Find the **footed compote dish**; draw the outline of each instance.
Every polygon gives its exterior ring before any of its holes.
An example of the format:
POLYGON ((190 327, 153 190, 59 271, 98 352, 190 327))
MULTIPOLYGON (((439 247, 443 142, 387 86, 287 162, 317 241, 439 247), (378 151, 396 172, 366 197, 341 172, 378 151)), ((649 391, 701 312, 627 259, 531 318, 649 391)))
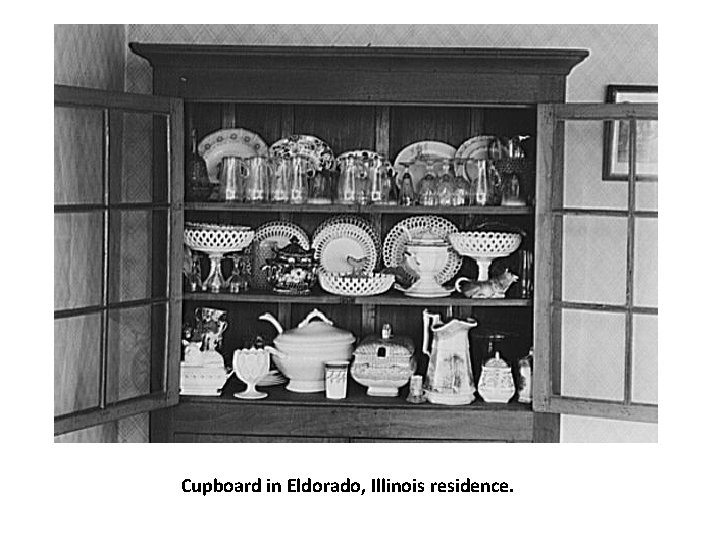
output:
POLYGON ((247 386, 245 391, 234 394, 234 397, 241 399, 261 399, 267 397, 267 393, 256 390, 256 385, 269 373, 270 363, 270 355, 269 351, 265 349, 252 348, 250 349, 238 349, 234 351, 232 363, 233 371, 239 380, 245 383, 247 386))
POLYGON ((409 241, 405 247, 406 265, 419 276, 417 281, 407 288, 396 285, 397 289, 402 291, 406 296, 422 298, 436 298, 449 296, 453 289, 442 286, 437 282, 436 277, 446 264, 450 247, 446 241, 428 232, 419 235, 409 241))
POLYGON ((209 288, 211 292, 218 293, 225 284, 220 265, 222 259, 225 254, 243 250, 252 242, 255 232, 246 226, 187 222, 185 226, 184 235, 185 244, 191 249, 205 253, 209 256, 211 264, 209 275, 202 284, 202 290, 205 291, 209 288))
POLYGON ((495 259, 508 256, 518 249, 522 240, 521 233, 484 230, 480 231, 453 232, 448 235, 448 239, 457 253, 474 259, 478 267, 478 281, 486 281, 489 277, 489 267, 495 259))

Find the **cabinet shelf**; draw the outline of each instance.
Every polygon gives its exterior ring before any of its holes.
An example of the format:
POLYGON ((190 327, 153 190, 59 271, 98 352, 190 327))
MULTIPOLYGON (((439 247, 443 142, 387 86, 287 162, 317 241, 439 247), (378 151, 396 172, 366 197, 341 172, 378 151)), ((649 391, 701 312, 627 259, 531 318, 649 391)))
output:
MULTIPOLYGON (((391 408, 396 409, 445 410, 449 408, 454 410, 465 409, 496 411, 531 411, 531 405, 519 403, 514 400, 507 404, 486 403, 476 396, 476 400, 468 405, 452 407, 429 403, 412 404, 406 401, 408 387, 401 388, 398 397, 367 396, 365 387, 358 384, 348 376, 347 397, 341 400, 334 400, 326 398, 324 392, 302 393, 288 391, 284 386, 261 387, 262 391, 268 393, 268 397, 253 403, 263 406, 315 406, 336 408, 340 407, 365 407, 373 409, 391 408)), ((219 402, 232 403, 242 406, 250 402, 233 397, 234 393, 242 391, 246 386, 233 377, 226 384, 221 395, 217 396, 200 396, 184 395, 180 397, 182 401, 208 402, 215 403, 219 402)))
POLYGON ((185 204, 185 211, 257 213, 318 213, 351 214, 433 214, 460 215, 534 215, 534 208, 530 206, 418 206, 366 205, 315 204, 238 203, 234 202, 189 202, 185 204))
POLYGON ((470 299, 455 293, 449 297, 441 298, 414 298, 408 297, 397 291, 391 291, 382 295, 362 297, 348 297, 319 292, 301 296, 287 296, 258 291, 251 291, 237 294, 225 292, 218 293, 200 292, 184 292, 185 301, 204 302, 267 303, 320 304, 341 304, 395 306, 465 306, 488 307, 528 307, 532 305, 532 299, 512 298, 470 299))

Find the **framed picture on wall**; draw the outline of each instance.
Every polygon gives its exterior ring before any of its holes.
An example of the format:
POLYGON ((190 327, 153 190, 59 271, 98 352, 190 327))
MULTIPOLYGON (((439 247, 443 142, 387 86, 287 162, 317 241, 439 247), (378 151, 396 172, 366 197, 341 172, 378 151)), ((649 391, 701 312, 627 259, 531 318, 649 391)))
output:
MULTIPOLYGON (((604 129, 603 180, 628 180, 629 129, 629 121, 606 122, 604 129)), ((642 181, 657 181, 658 175, 658 121, 637 121, 637 140, 636 179, 642 181)), ((622 85, 607 85, 606 103, 658 103, 658 86, 622 85)))

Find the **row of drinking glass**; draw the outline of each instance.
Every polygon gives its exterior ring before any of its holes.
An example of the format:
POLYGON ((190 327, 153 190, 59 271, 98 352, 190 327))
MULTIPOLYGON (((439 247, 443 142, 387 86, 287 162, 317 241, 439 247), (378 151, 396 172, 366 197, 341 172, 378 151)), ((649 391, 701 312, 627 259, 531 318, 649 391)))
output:
POLYGON ((208 180, 196 180, 191 174, 188 189, 189 198, 204 200, 211 198, 224 201, 305 204, 369 204, 445 206, 484 205, 525 205, 521 175, 512 171, 502 176, 492 160, 480 159, 463 162, 459 160, 420 160, 401 164, 404 170, 396 171, 379 156, 366 157, 352 156, 339 160, 339 170, 319 169, 311 158, 303 156, 269 158, 262 156, 247 158, 230 156, 222 158, 215 186, 208 180), (411 168, 416 175, 423 174, 421 179, 412 178, 411 168), (441 172, 436 174, 436 165, 441 165, 441 172))

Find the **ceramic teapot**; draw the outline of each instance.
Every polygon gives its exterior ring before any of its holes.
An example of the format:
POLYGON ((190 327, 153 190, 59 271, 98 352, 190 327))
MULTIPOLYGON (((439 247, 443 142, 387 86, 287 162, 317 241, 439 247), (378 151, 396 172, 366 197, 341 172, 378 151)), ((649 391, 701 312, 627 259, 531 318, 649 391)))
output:
POLYGON ((303 249, 297 238, 293 237, 288 245, 281 249, 274 249, 275 257, 266 260, 267 264, 262 267, 262 271, 275 292, 283 294, 297 295, 308 294, 317 281, 318 263, 314 258, 314 249, 303 249))

